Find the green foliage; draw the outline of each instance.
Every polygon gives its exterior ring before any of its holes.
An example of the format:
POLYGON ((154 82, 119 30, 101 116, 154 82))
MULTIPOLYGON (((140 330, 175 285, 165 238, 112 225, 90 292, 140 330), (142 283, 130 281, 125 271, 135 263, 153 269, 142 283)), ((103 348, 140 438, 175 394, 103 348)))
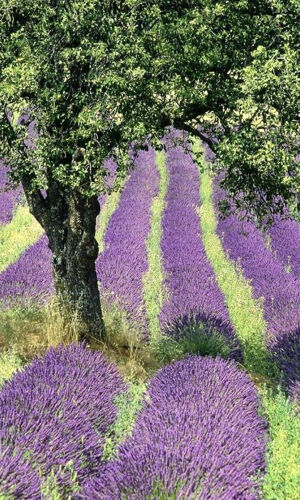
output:
POLYGON ((104 251, 105 247, 104 241, 105 235, 106 230, 110 219, 112 215, 115 211, 117 209, 121 193, 120 191, 116 191, 111 193, 105 203, 100 212, 96 234, 96 239, 98 243, 99 247, 99 255, 104 251))
POLYGON ((163 303, 165 293, 163 284, 164 276, 162 265, 161 245, 162 231, 162 219, 165 206, 165 199, 168 187, 168 175, 165 154, 162 152, 156 152, 156 163, 160 177, 159 190, 158 195, 153 199, 151 207, 151 229, 147 239, 147 244, 148 270, 143 277, 144 297, 149 323, 149 329, 151 342, 155 342, 161 332, 160 327, 159 316, 163 303))
POLYGON ((50 473, 47 477, 42 483, 41 488, 41 498, 44 500, 71 500, 74 493, 79 493, 80 487, 77 481, 77 474, 73 467, 73 461, 71 460, 63 466, 61 464, 56 471, 52 468, 50 473), (71 487, 66 488, 62 491, 58 484, 57 479, 57 474, 69 474, 71 481, 71 487))
POLYGON ((42 235, 43 231, 39 224, 29 212, 28 208, 20 205, 18 206, 11 222, 0 227, 0 273, 9 265, 17 260, 22 252, 38 240, 38 238, 42 235))
POLYGON ((263 486, 263 497, 266 500, 300 500, 300 417, 299 408, 288 399, 281 390, 276 395, 274 392, 265 390, 262 399, 263 404, 262 411, 269 424, 269 440, 267 446, 267 468, 263 486))
MULTIPOLYGON (((204 165, 199 165, 201 183, 199 192, 202 204, 199 214, 203 238, 203 242, 208 259, 213 267, 219 287, 223 293, 229 312, 230 317, 242 346, 246 368, 251 372, 264 373, 270 373, 271 367, 268 361, 268 356, 265 339, 266 325, 263 316, 263 309, 257 300, 253 299, 251 286, 244 278, 241 271, 236 268, 224 251, 220 240, 216 233, 217 222, 212 201, 212 180, 204 165)), ((195 141, 193 144, 193 152, 200 153, 200 148, 199 143, 195 141)))
POLYGON ((274 0, 268 3, 273 12, 267 25, 265 19, 265 37, 258 42, 256 48, 251 53, 251 60, 236 73, 239 83, 237 90, 238 97, 231 110, 227 110, 226 127, 226 136, 216 148, 220 166, 225 166, 227 174, 223 185, 235 196, 234 211, 236 207, 246 208, 248 213, 254 220, 258 219, 270 222, 274 212, 282 210, 284 201, 288 205, 294 216, 299 217, 300 205, 297 195, 299 191, 299 162, 295 159, 299 152, 300 76, 299 72, 300 56, 299 48, 300 40, 298 27, 300 19, 300 2, 293 0, 284 1, 274 0))
POLYGON ((24 363, 23 362, 14 348, 12 348, 6 351, 5 351, 0 354, 0 389, 7 380, 11 379, 16 371, 22 369, 24 363))
POLYGON ((13 495, 6 493, 1 493, 0 491, 0 500, 14 500, 15 497, 13 495))
POLYGON ((106 437, 103 451, 102 460, 107 461, 116 458, 118 455, 118 446, 123 443, 126 438, 130 436, 135 422, 137 414, 142 407, 142 399, 147 386, 142 382, 138 382, 131 380, 127 380, 129 387, 128 391, 116 397, 114 401, 118 408, 118 415, 116 420, 106 437))
POLYGON ((298 31, 295 27, 299 18, 299 2, 292 0, 274 0, 226 2, 188 0, 164 1, 115 0, 111 1, 86 0, 58 1, 54 3, 50 0, 7 0, 0 10, 0 103, 2 118, 0 122, 1 156, 10 161, 13 168, 12 177, 34 186, 46 187, 54 181, 61 186, 82 191, 89 196, 104 189, 104 170, 101 165, 108 155, 117 154, 121 172, 129 166, 127 154, 129 144, 134 140, 139 147, 146 136, 156 145, 165 126, 173 124, 198 136, 197 126, 201 124, 202 133, 215 134, 220 145, 209 144, 217 151, 221 165, 226 165, 231 194, 245 190, 261 205, 261 190, 269 190, 269 194, 282 192, 285 198, 296 200, 292 188, 297 188, 297 165, 292 159, 299 145, 299 124, 297 118, 299 110, 298 31), (17 121, 17 115, 27 109, 36 120, 40 135, 35 141, 36 148, 24 153, 24 141, 28 128, 17 121), (9 109, 13 114, 11 122, 6 117, 9 109))
MULTIPOLYGON (((153 497, 157 500, 178 500, 181 488, 185 486, 183 481, 179 481, 175 489, 170 493, 166 487, 165 488, 161 481, 156 481, 154 485, 153 484, 153 489, 149 500, 152 500, 153 497)), ((189 495, 189 500, 196 500, 201 498, 201 483, 194 494, 189 495)), ((200 484, 202 479, 199 478, 200 484)))
POLYGON ((156 358, 160 364, 166 364, 182 358, 187 354, 197 354, 203 356, 209 355, 213 357, 220 356, 227 359, 231 352, 231 348, 225 337, 215 330, 207 330, 207 326, 201 323, 194 323, 182 328, 180 338, 176 340, 168 336, 163 336, 153 343, 153 347, 156 358))

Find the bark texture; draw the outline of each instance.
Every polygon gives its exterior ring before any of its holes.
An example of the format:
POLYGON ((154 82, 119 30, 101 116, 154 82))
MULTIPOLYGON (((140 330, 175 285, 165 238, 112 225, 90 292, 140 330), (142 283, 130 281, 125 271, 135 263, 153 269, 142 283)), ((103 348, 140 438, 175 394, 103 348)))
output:
POLYGON ((105 336, 105 329, 102 314, 95 264, 98 254, 98 244, 95 238, 96 219, 100 209, 97 196, 88 199, 75 190, 66 190, 55 181, 51 182, 45 200, 40 192, 30 190, 30 184, 26 185, 26 179, 23 184, 30 210, 43 227, 49 239, 49 245, 53 255, 53 264, 54 280, 58 304, 61 314, 66 326, 71 324, 75 326, 80 340, 95 338, 103 340, 105 336))

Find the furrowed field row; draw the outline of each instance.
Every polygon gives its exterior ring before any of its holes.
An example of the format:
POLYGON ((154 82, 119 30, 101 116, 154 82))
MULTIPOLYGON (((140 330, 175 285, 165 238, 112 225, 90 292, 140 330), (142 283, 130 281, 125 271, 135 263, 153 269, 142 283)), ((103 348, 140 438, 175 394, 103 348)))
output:
MULTIPOLYGON (((267 500, 284 500, 288 498, 299 500, 300 482, 300 475, 299 464, 300 452, 299 427, 300 423, 298 410, 283 393, 276 394, 273 390, 263 390, 261 395, 262 401, 261 411, 269 423, 269 438, 267 448, 267 462, 266 473, 263 485, 263 498, 267 500)), ((283 343, 278 353, 279 365, 284 376, 285 386, 289 385, 290 393, 296 401, 300 401, 299 367, 300 353, 299 343, 300 345, 299 332, 292 335, 292 341, 283 343)), ((229 220, 223 221, 219 220, 217 234, 223 227, 222 242, 231 235, 231 243, 229 255, 246 255, 249 248, 249 257, 255 248, 251 246, 251 238, 241 232, 241 228, 237 229, 239 223, 236 218, 229 225, 229 220), (230 234, 230 229, 236 231, 230 234)), ((262 367, 266 375, 272 376, 272 366, 265 362, 264 348, 262 352, 253 349, 254 364, 248 366, 249 370, 260 372, 262 367)), ((258 247, 262 252, 265 258, 264 263, 269 271, 267 255, 270 258, 269 264, 276 259, 264 245, 263 239, 256 228, 247 223, 251 229, 250 233, 256 243, 261 243, 258 247)), ((237 312, 240 318, 240 326, 245 325, 245 341, 250 331, 251 322, 249 320, 247 307, 241 307, 237 312)), ((253 267, 252 273, 255 273, 257 256, 249 259, 247 270, 251 272, 251 263, 253 267)), ((203 173, 209 185, 209 196, 212 197, 212 182, 207 173, 203 173)), ((238 271, 242 281, 245 270, 240 259, 238 271)), ((216 212, 216 199, 220 194, 216 180, 215 185, 215 192, 214 203, 216 212)), ((266 280, 268 275, 261 270, 258 276, 261 281, 266 280)), ((245 345, 246 349, 252 346, 253 340, 249 335, 249 345, 245 345)), ((263 291, 269 293, 275 289, 264 287, 263 291)), ((229 298, 230 289, 224 294, 229 298)), ((206 155, 211 160, 211 154, 206 155)), ((214 225, 216 230, 216 218, 214 225)), ((280 282, 276 285, 280 287, 280 282)))
POLYGON ((160 317, 162 331, 173 337, 177 337, 180 332, 194 323, 209 323, 225 337, 229 344, 234 345, 234 333, 224 301, 224 297, 217 284, 213 270, 207 259, 201 236, 201 232, 197 210, 200 206, 199 191, 199 174, 197 168, 190 155, 184 152, 181 147, 172 144, 173 139, 179 137, 179 133, 174 131, 166 138, 167 144, 167 164, 170 180, 166 200, 167 205, 163 216, 163 233, 162 240, 163 264, 166 275, 164 285, 168 291, 169 295, 163 306, 160 317))
MULTIPOLYGON (((283 265, 272 251, 267 247, 262 234, 253 223, 246 221, 239 221, 235 215, 223 220, 218 220, 217 233, 222 240, 224 248, 233 262, 240 267, 246 279, 250 280, 253 292, 253 296, 257 299, 263 298, 263 304, 264 316, 267 327, 266 340, 268 348, 285 377, 285 385, 288 386, 300 378, 300 341, 299 337, 300 329, 300 280, 292 273, 288 273, 283 265)), ((215 205, 224 195, 218 185, 218 179, 215 180, 214 201, 215 205)))
MULTIPOLYGON (((208 172, 199 163, 198 167, 201 178, 200 189, 200 197, 202 201, 201 209, 199 213, 201 226, 203 234, 203 240, 208 259, 213 267, 220 288, 224 294, 230 317, 234 326, 242 347, 245 365, 251 371, 259 371, 266 368, 264 365, 267 357, 266 347, 264 337, 266 327, 263 317, 263 312, 260 306, 252 297, 252 291, 251 287, 242 276, 242 274, 237 272, 233 264, 224 251, 220 238, 216 233, 217 221, 212 201, 212 180, 208 172)), ((193 142, 193 148, 194 154, 199 153, 201 147, 199 143, 193 142)))
POLYGON ((164 152, 158 152, 156 155, 156 163, 160 178, 159 183, 159 191, 156 197, 153 198, 151 208, 151 229, 148 236, 147 241, 148 269, 143 278, 144 294, 144 299, 148 318, 149 330, 149 334, 151 342, 155 342, 159 339, 161 331, 160 326, 159 315, 162 307, 165 294, 163 282, 164 278, 164 272, 163 268, 161 244, 162 238, 162 219, 166 203, 165 199, 168 190, 169 178, 166 166, 166 158, 164 152))
POLYGON ((120 309, 124 310, 131 321, 139 324, 141 329, 145 329, 147 321, 145 305, 143 298, 143 276, 148 268, 146 242, 150 229, 150 211, 153 198, 158 194, 159 177, 155 162, 155 154, 154 149, 147 151, 140 151, 135 160, 135 167, 122 192, 118 207, 111 217, 105 235, 105 249, 96 262, 96 268, 100 283, 100 288, 105 294, 108 301, 116 301, 120 309))

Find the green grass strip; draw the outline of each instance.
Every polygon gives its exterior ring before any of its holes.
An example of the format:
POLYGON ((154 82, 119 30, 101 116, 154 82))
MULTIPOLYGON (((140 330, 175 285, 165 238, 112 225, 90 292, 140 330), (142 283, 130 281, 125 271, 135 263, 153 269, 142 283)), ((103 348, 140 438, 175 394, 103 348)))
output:
MULTIPOLYGON (((202 165, 198 160, 197 162, 200 174, 200 197, 202 205, 199 211, 200 221, 203 237, 203 242, 208 259, 212 266, 216 276, 218 284, 225 298, 231 320, 234 326, 243 350, 245 367, 251 372, 256 373, 270 374, 271 367, 268 362, 268 354, 265 339, 266 325, 263 315, 263 310, 259 302, 253 298, 251 286, 227 255, 224 250, 220 239, 216 233, 217 225, 217 221, 212 200, 213 186, 212 179, 205 166, 204 160, 202 156, 202 165)), ((193 151, 195 156, 201 152, 201 147, 200 142, 193 142, 193 151)))
POLYGON ((11 222, 0 227, 0 272, 17 260, 24 251, 38 240, 43 233, 43 229, 33 216, 29 212, 29 208, 22 206, 18 206, 11 222))
POLYGON ((266 458, 267 466, 263 486, 263 498, 266 500, 300 500, 300 410, 281 392, 275 394, 271 391, 264 390, 263 397, 263 405, 262 412, 268 421, 269 425, 269 435, 270 439, 267 444, 267 453, 266 458))
POLYGON ((23 363, 17 353, 15 349, 11 349, 0 354, 0 390, 4 384, 7 380, 11 379, 15 372, 23 368, 23 363))
POLYGON ((98 223, 98 227, 96 233, 96 239, 98 243, 99 247, 99 255, 104 251, 105 247, 105 235, 108 224, 111 217, 117 208, 119 203, 119 201, 121 194, 121 190, 110 193, 104 205, 101 209, 99 216, 98 223))
POLYGON ((144 298, 149 324, 150 339, 152 343, 158 340, 161 332, 160 328, 159 315, 163 304, 164 296, 164 290, 163 285, 164 275, 163 271, 161 249, 162 227, 162 219, 165 206, 165 200, 168 188, 169 181, 169 177, 166 165, 166 155, 162 150, 156 153, 156 163, 159 174, 159 191, 157 196, 153 200, 151 206, 151 227, 146 244, 147 249, 148 269, 143 278, 144 298))
POLYGON ((102 460, 106 461, 117 458, 118 454, 118 446, 123 443, 126 438, 131 435, 136 419, 137 413, 142 409, 142 399, 146 389, 146 385, 144 382, 130 381, 126 380, 129 386, 129 390, 120 394, 120 395, 115 398, 114 402, 118 408, 118 413, 117 418, 106 437, 103 450, 102 460))

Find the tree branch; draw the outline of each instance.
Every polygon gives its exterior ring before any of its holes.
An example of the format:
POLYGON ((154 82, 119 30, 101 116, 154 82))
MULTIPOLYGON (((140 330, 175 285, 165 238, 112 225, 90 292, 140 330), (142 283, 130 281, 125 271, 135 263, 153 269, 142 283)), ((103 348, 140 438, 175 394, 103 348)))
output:
POLYGON ((195 128, 188 124, 180 120, 175 120, 173 125, 177 128, 180 128, 199 138, 208 145, 213 152, 216 152, 215 145, 215 143, 208 137, 196 128, 195 128))
POLYGON ((49 220, 49 208, 47 199, 44 199, 39 189, 32 187, 33 176, 27 175, 24 174, 21 179, 22 184, 25 194, 29 208, 31 214, 35 217, 45 230, 48 224, 49 220))

